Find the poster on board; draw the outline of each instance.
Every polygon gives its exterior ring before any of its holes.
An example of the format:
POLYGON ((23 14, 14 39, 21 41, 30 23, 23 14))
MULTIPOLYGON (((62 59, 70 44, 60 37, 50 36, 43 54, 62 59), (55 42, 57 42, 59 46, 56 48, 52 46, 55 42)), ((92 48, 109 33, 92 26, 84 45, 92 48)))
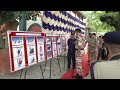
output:
POLYGON ((45 60, 45 56, 44 53, 45 55, 44 50, 45 52, 44 47, 44 37, 40 36, 38 36, 37 39, 37 44, 38 56, 38 62, 40 62, 44 60, 45 60))
POLYGON ((46 36, 46 51, 47 59, 53 58, 52 57, 52 50, 51 39, 53 39, 49 36, 46 36))
POLYGON ((63 36, 61 36, 61 41, 62 49, 62 53, 65 53, 66 51, 66 38, 63 36))
POLYGON ((30 65, 32 65, 37 63, 36 56, 36 46, 35 43, 36 45, 35 41, 35 37, 34 36, 32 37, 29 36, 29 38, 27 35, 26 40, 27 51, 28 63, 30 65))
POLYGON ((52 45, 53 57, 56 57, 57 56, 57 52, 56 41, 56 37, 54 35, 52 38, 52 45))
POLYGON ((13 66, 15 70, 17 70, 21 69, 25 67, 25 58, 24 54, 25 50, 24 52, 24 46, 23 37, 13 37, 15 36, 11 37, 12 42, 12 46, 13 58, 13 62, 11 62, 15 64, 13 66))
POLYGON ((59 35, 57 38, 57 54, 59 55, 63 54, 62 53, 61 40, 59 35))
POLYGON ((66 43, 66 53, 68 50, 68 39, 71 37, 69 35, 65 35, 66 43))
POLYGON ((45 60, 44 49, 45 48, 44 46, 44 42, 45 38, 44 40, 45 35, 44 37, 45 34, 37 32, 30 32, 20 31, 22 32, 16 31, 7 31, 8 37, 9 50, 10 60, 10 64, 11 72, 14 72, 27 67, 32 65, 35 64, 39 63, 41 61, 45 60))

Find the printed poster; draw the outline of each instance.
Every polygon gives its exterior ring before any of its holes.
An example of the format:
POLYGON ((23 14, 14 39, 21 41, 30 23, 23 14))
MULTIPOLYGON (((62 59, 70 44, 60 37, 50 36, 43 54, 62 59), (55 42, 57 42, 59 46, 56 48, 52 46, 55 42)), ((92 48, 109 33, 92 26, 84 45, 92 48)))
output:
POLYGON ((66 38, 66 51, 68 51, 68 41, 69 37, 68 36, 64 37, 66 38))
POLYGON ((34 32, 25 32, 27 31, 23 32, 25 31, 19 32, 21 31, 17 32, 19 31, 7 31, 8 37, 9 50, 10 58, 10 64, 11 72, 14 72, 24 68, 26 68, 26 66, 30 66, 44 60, 45 59, 44 56, 44 51, 45 53, 44 46, 44 38, 43 38, 45 34, 44 33, 34 32))
POLYGON ((52 47, 53 53, 53 57, 56 57, 57 56, 57 52, 56 41, 56 37, 53 36, 52 39, 52 47))
POLYGON ((45 60, 44 50, 45 52, 44 47, 44 37, 40 36, 38 37, 37 38, 37 44, 38 56, 38 62, 40 62, 44 60, 45 60))
POLYGON ((26 37, 27 48, 27 52, 28 62, 29 65, 32 65, 37 63, 36 56, 36 50, 35 41, 35 37, 26 37))
POLYGON ((13 58, 14 62, 13 60, 14 66, 14 70, 18 70, 24 68, 25 66, 25 62, 24 51, 25 53, 24 48, 23 37, 12 37, 12 44, 13 54, 13 58))
POLYGON ((62 53, 61 41, 60 37, 57 37, 57 51, 58 55, 61 55, 62 53))
POLYGON ((46 39, 46 46, 47 58, 48 59, 52 58, 52 52, 51 41, 51 37, 47 36, 46 39))
POLYGON ((62 49, 62 53, 66 52, 66 41, 65 37, 61 37, 61 41, 62 49))

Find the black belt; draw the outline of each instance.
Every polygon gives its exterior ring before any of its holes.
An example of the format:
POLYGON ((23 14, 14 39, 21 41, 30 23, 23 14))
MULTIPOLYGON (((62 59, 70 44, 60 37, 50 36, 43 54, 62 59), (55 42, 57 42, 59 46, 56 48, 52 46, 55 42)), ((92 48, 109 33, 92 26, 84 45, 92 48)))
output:
MULTIPOLYGON (((80 49, 83 50, 84 50, 84 48, 80 49)), ((77 48, 76 50, 78 50, 77 48)))

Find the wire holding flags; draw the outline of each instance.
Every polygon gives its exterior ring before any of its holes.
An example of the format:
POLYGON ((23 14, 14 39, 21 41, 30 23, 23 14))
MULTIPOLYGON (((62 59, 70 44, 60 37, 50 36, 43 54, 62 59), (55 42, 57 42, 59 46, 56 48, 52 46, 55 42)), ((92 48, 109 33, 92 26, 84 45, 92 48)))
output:
POLYGON ((42 21, 43 27, 44 30, 53 31, 66 32, 67 33, 71 32, 75 30, 75 28, 79 28, 84 30, 86 29, 80 26, 85 26, 85 23, 80 20, 77 18, 73 16, 69 13, 66 11, 44 11, 43 16, 44 14, 43 23, 42 21))

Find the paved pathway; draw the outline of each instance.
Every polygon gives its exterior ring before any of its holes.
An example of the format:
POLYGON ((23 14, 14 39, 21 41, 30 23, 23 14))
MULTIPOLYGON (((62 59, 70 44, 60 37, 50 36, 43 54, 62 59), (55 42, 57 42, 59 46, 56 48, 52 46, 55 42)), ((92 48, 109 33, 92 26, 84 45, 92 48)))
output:
MULTIPOLYGON (((20 79, 20 75, 21 75, 21 79, 25 79, 23 78, 28 79, 43 79, 40 68, 40 64, 36 64, 38 65, 34 65, 27 68, 27 71, 26 76, 25 78, 25 73, 26 69, 23 69, 23 73, 22 70, 20 70, 9 75, 0 76, 0 79, 20 79), (21 73, 22 71, 22 75, 21 73)), ((64 59, 65 58, 61 57, 60 61, 61 73, 60 71, 58 63, 58 60, 56 58, 52 59, 52 63, 51 67, 52 65, 51 69, 52 67, 51 71, 52 71, 51 75, 51 79, 60 79, 65 72, 66 72, 67 60, 66 58, 65 61, 65 70, 64 67, 64 59)), ((46 68, 44 74, 44 78, 46 79, 50 79, 50 61, 49 59, 46 65, 46 68)), ((44 71, 45 62, 46 61, 42 62, 41 61, 41 65, 44 71)))

